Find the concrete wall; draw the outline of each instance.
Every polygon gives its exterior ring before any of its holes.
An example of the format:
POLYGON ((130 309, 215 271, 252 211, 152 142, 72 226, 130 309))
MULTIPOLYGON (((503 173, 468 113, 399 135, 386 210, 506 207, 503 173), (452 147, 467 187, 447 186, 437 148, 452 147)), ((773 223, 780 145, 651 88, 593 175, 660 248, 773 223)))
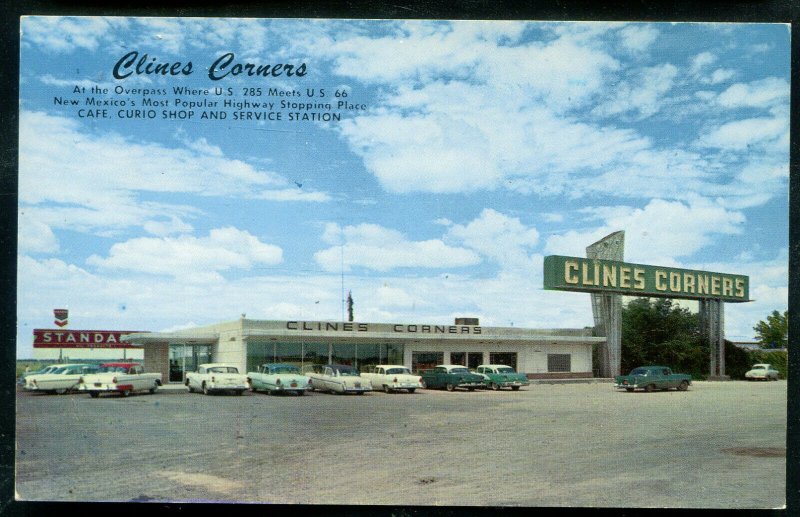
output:
POLYGON ((143 364, 146 372, 162 373, 162 383, 166 385, 169 381, 169 347, 167 343, 151 344, 145 347, 143 364))

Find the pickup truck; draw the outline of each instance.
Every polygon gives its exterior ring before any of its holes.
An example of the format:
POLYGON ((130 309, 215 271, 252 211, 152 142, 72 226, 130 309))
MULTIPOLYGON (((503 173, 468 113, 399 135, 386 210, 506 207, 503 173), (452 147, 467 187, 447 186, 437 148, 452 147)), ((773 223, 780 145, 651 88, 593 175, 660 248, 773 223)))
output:
POLYGON ((378 365, 365 368, 366 371, 361 371, 361 377, 370 380, 374 390, 381 389, 388 393, 406 389, 409 393, 414 393, 416 389, 422 387, 421 377, 411 373, 410 369, 402 365, 378 365))
POLYGON ((189 390, 189 392, 200 391, 207 395, 213 392, 223 392, 221 391, 233 392, 240 395, 248 389, 247 376, 240 373, 237 367, 233 365, 220 363, 208 363, 199 365, 196 372, 187 373, 185 383, 189 390))
POLYGON ((444 388, 448 391, 453 391, 457 388, 465 388, 469 391, 473 391, 477 388, 482 388, 485 386, 484 381, 484 377, 470 372, 466 366, 458 365, 437 365, 434 369, 424 370, 421 376, 425 387, 429 389, 436 388, 444 388))
POLYGON ((136 391, 149 391, 152 395, 162 384, 162 377, 160 373, 145 373, 142 365, 138 363, 119 362, 102 364, 99 373, 84 375, 79 379, 78 390, 88 392, 92 398, 97 398, 103 392, 115 392, 125 397, 136 391))
POLYGON ((624 389, 628 392, 632 392, 637 389, 642 389, 648 392, 659 390, 677 389, 679 391, 686 391, 692 380, 691 376, 687 374, 674 374, 670 368, 662 366, 643 366, 633 369, 628 376, 616 376, 614 387, 618 389, 624 389))

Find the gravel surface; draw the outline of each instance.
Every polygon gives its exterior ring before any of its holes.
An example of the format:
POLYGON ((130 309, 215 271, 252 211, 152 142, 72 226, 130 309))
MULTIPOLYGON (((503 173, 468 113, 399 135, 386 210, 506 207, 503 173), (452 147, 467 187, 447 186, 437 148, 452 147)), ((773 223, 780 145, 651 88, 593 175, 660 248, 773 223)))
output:
POLYGON ((614 391, 610 384, 540 384, 517 391, 450 392, 430 390, 396 394, 276 396, 246 393, 242 396, 207 396, 172 390, 123 398, 115 396, 17 394, 17 443, 16 488, 19 499, 66 501, 206 501, 329 504, 757 508, 778 508, 785 502, 786 381, 754 383, 734 382, 697 382, 686 392, 627 393, 614 391))

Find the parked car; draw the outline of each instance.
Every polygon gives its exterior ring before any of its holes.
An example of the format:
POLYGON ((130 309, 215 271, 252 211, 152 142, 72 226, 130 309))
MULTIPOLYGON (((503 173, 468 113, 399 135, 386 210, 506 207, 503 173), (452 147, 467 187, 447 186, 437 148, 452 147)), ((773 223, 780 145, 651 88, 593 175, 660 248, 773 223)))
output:
POLYGON ((674 388, 680 391, 686 391, 693 380, 689 374, 676 374, 672 372, 670 368, 662 366, 643 366, 633 369, 628 376, 616 376, 614 387, 618 389, 624 389, 629 392, 639 389, 649 392, 657 390, 666 390, 674 388))
POLYGON ((484 377, 485 386, 494 390, 498 390, 502 388, 509 387, 516 392, 522 386, 528 386, 530 382, 525 374, 516 372, 512 367, 506 365, 496 364, 490 364, 486 365, 480 365, 476 368, 475 373, 484 377))
POLYGON ((778 380, 779 372, 769 364, 761 363, 763 364, 754 364, 752 368, 745 373, 745 378, 750 381, 755 380, 778 380))
POLYGON ((309 378, 301 373, 300 369, 297 366, 288 364, 264 364, 259 366, 258 371, 247 373, 247 381, 252 391, 257 391, 262 390, 268 393, 289 392, 293 392, 299 395, 304 395, 306 390, 310 390, 309 378))
POLYGON ((142 365, 138 363, 128 362, 114 362, 101 365, 98 373, 82 375, 79 381, 78 391, 88 392, 92 398, 97 398, 102 393, 107 392, 118 393, 125 398, 135 391, 147 391, 154 394, 162 383, 161 373, 146 373, 142 365))
POLYGON ((17 380, 16 384, 23 387, 25 386, 27 378, 34 375, 49 373, 53 371, 67 365, 63 364, 57 364, 44 367, 38 370, 25 373, 21 374, 17 380))
POLYGON ((200 391, 207 395, 213 392, 232 392, 240 396, 248 387, 246 375, 240 373, 237 367, 233 365, 221 363, 200 364, 196 372, 187 373, 185 384, 188 388, 189 392, 200 391))
POLYGON ((357 370, 351 366, 347 365, 333 364, 326 365, 311 365, 305 368, 304 374, 309 377, 312 390, 317 391, 324 391, 338 394, 343 393, 355 393, 362 396, 364 392, 372 391, 372 386, 369 379, 362 378, 357 370))
POLYGON ((410 393, 414 393, 416 389, 422 387, 422 382, 421 377, 417 375, 413 375, 409 368, 402 365, 377 365, 366 368, 361 374, 362 378, 369 379, 374 389, 382 389, 387 393, 393 392, 401 390, 406 390, 410 393))
POLYGON ((30 391, 42 391, 52 393, 62 394, 77 389, 82 375, 95 372, 99 370, 98 365, 86 364, 65 364, 56 366, 45 373, 30 375, 26 376, 24 389, 30 391))
POLYGON ((481 388, 485 386, 484 381, 484 377, 470 372, 468 368, 462 365, 437 365, 435 368, 423 371, 421 375, 422 380, 426 388, 430 389, 439 388, 444 388, 448 391, 453 391, 457 388, 464 388, 469 391, 473 391, 477 388, 481 388))

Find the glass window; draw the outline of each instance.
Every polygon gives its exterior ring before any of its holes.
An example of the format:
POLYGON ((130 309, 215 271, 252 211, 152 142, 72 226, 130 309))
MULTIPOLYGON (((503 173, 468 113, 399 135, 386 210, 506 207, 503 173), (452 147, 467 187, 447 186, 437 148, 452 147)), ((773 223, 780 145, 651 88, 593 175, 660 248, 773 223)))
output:
POLYGON ((481 351, 476 353, 468 353, 468 359, 467 364, 468 368, 474 369, 479 365, 483 363, 483 354, 481 351))
POLYGON ((385 353, 381 354, 382 345, 374 344, 357 344, 357 364, 353 365, 360 368, 367 365, 373 365, 380 364, 381 357, 385 357, 385 353))
POLYGON ((303 357, 302 350, 302 343, 275 343, 274 350, 274 356, 271 362, 291 364, 300 367, 302 364, 303 357))
POLYGON ((516 370, 517 368, 517 352, 495 352, 489 354, 491 364, 500 364, 508 366, 516 370))
POLYGON ((421 370, 430 369, 434 368, 437 364, 442 364, 444 359, 444 352, 412 352, 412 371, 417 372, 421 370))
POLYGON ((386 348, 385 352, 382 355, 382 361, 386 364, 404 364, 403 349, 403 344, 388 344, 381 346, 386 348))
POLYGON ((265 363, 269 363, 274 362, 274 342, 269 341, 265 342, 263 341, 247 340, 247 359, 246 370, 249 372, 258 371, 259 366, 265 363))
POLYGON ((571 372, 571 354, 547 354, 548 368, 548 372, 571 372))
POLYGON ((303 345, 303 364, 329 364, 329 345, 326 343, 311 343, 305 342, 303 345))
POLYGON ((357 356, 356 353, 356 345, 351 343, 337 343, 332 345, 332 363, 347 365, 355 365, 357 356))
POLYGON ((450 364, 466 366, 466 354, 463 352, 450 352, 450 364))

